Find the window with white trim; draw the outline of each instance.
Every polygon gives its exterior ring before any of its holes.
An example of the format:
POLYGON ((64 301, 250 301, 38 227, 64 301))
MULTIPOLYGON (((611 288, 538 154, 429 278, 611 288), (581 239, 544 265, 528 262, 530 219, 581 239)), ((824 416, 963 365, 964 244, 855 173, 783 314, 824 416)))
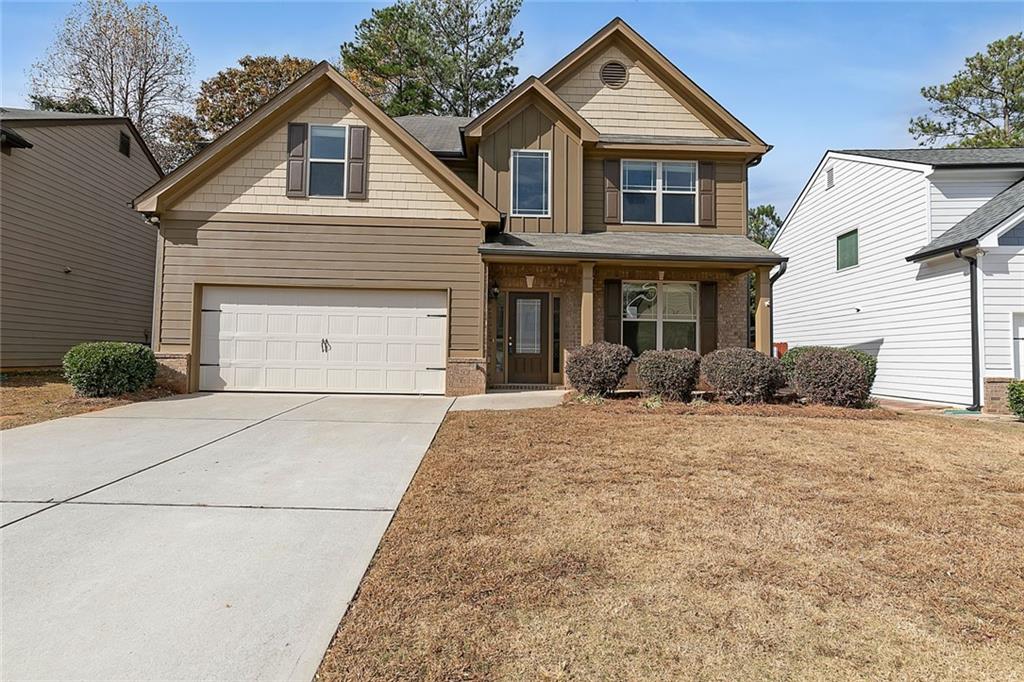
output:
POLYGON ((699 290, 698 284, 687 282, 624 282, 622 284, 622 343, 631 349, 636 356, 647 350, 660 350, 689 349, 697 351, 699 290))
POLYGON ((697 182, 698 178, 698 164, 692 161, 656 161, 622 160, 621 168, 622 220, 627 223, 684 224, 698 224, 697 182))
POLYGON ((310 125, 309 134, 310 141, 308 194, 312 196, 345 197, 345 178, 347 134, 347 126, 310 125))
POLYGON ((511 215, 515 217, 550 217, 550 152, 543 150, 513 150, 511 160, 512 203, 511 215))

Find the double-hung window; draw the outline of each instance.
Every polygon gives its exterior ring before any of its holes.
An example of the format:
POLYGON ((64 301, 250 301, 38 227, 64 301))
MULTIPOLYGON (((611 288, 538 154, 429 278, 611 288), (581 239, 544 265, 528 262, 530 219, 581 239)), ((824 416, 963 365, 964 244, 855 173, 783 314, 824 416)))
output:
POLYGON ((697 350, 698 298, 698 284, 683 282, 622 282, 622 342, 638 356, 645 350, 664 350, 685 349, 697 350))
POLYGON ((309 132, 310 142, 309 165, 309 196, 344 197, 346 156, 347 130, 346 126, 333 126, 311 125, 309 132))
POLYGON ((624 160, 621 164, 622 221, 629 223, 681 224, 697 224, 697 163, 689 161, 648 161, 624 160))
POLYGON ((511 215, 517 217, 550 217, 550 152, 542 150, 513 150, 511 160, 512 200, 511 215))

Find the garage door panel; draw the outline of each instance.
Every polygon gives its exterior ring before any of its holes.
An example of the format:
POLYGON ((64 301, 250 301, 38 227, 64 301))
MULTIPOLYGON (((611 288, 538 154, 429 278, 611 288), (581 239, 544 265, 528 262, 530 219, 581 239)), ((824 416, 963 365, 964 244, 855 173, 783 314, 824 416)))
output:
POLYGON ((277 390, 367 392, 444 393, 447 324, 445 292, 262 288, 252 287, 209 287, 204 290, 200 358, 200 388, 204 390, 277 390))

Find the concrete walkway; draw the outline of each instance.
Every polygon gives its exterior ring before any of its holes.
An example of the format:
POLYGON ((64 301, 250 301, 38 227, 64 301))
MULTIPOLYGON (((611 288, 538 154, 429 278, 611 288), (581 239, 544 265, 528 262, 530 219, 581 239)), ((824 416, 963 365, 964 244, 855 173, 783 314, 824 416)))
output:
POLYGON ((451 408, 452 411, 499 410, 515 410, 553 407, 561 404, 566 391, 561 389, 553 390, 499 391, 478 395, 465 396, 457 398, 451 408))
POLYGON ((12 680, 41 679, 310 680, 396 508, 452 401, 446 398, 248 394, 202 394, 149 402, 9 430, 0 435, 0 532, 2 617, 0 678, 12 680))

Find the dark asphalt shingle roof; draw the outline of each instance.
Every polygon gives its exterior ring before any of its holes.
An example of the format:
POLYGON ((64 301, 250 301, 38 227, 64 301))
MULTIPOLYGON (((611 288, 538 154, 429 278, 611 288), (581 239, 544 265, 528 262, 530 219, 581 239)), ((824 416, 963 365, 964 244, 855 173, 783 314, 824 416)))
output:
POLYGON ((625 144, 663 144, 696 145, 739 146, 750 146, 746 141, 724 138, 719 138, 692 136, 675 136, 628 134, 612 134, 602 133, 599 137, 599 142, 625 144))
POLYGON ((1021 179, 977 209, 955 225, 908 258, 912 261, 973 244, 1024 207, 1024 179, 1021 179))
POLYGON ((479 248, 481 254, 495 256, 571 257, 576 258, 680 261, 707 261, 776 264, 786 259, 743 236, 737 235, 676 234, 633 232, 602 232, 584 234, 502 233, 493 241, 482 244, 479 248))
POLYGON ((996 166, 1024 166, 1024 148, 998 148, 980 149, 958 148, 930 149, 921 148, 905 149, 857 149, 835 150, 840 153, 896 161, 929 165, 937 167, 996 166))
POLYGON ((394 120, 429 150, 435 154, 460 154, 464 153, 462 140, 461 129, 473 118, 469 117, 422 115, 395 116, 394 120))
POLYGON ((91 114, 41 110, 6 107, 0 107, 0 120, 9 121, 58 120, 81 120, 122 118, 103 114, 91 114))

